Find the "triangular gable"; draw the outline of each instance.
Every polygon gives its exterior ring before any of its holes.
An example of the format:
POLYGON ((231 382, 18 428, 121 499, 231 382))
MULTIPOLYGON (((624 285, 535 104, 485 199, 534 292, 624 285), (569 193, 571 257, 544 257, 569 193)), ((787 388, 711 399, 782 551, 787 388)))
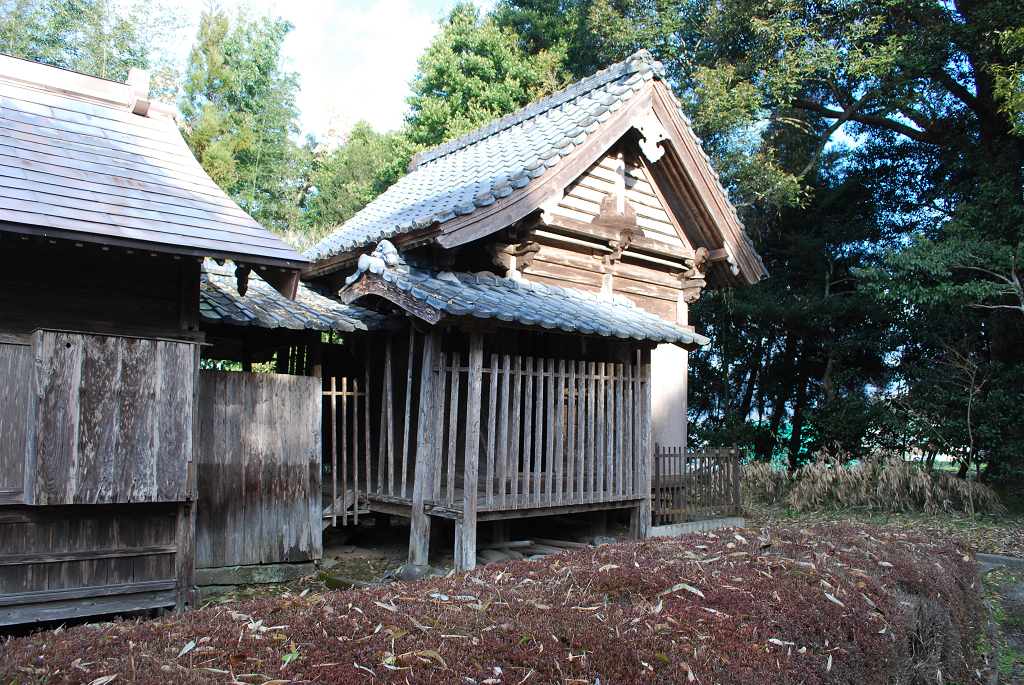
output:
POLYGON ((352 257, 382 239, 392 239, 400 248, 432 241, 450 249, 501 231, 536 211, 558 206, 566 195, 583 176, 599 167, 612 149, 626 141, 639 148, 644 179, 661 195, 656 203, 676 229, 677 243, 668 232, 657 236, 656 225, 642 226, 644 237, 678 248, 678 254, 692 259, 696 248, 706 248, 714 261, 728 262, 728 266, 712 264, 709 274, 711 284, 754 283, 767 275, 744 232, 733 207, 663 78, 663 68, 646 51, 454 141, 420 154, 409 174, 305 254, 315 263, 307 272, 308 278, 324 275, 350 264, 352 257))

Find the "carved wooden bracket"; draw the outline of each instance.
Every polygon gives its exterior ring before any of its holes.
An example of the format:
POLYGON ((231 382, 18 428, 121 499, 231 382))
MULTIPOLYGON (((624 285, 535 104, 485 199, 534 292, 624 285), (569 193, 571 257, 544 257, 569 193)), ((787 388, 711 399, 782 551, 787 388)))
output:
POLYGON ((246 266, 238 265, 235 270, 235 274, 237 285, 237 291, 241 297, 245 297, 248 287, 248 282, 251 272, 251 268, 246 266))
POLYGON ((622 197, 621 202, 622 212, 619 213, 620 199, 617 195, 613 194, 602 198, 599 215, 593 219, 591 223, 614 232, 618 234, 618 239, 611 239, 607 242, 614 252, 602 257, 602 263, 611 264, 621 259, 622 253, 634 239, 643 237, 642 231, 638 228, 635 208, 622 197))
POLYGON ((386 281, 378 275, 366 273, 358 280, 339 294, 342 302, 349 304, 367 295, 376 295, 397 305, 410 314, 432 325, 437 323, 443 317, 443 312, 414 297, 409 293, 401 290, 393 284, 386 281))
POLYGON ((682 287, 682 297, 683 301, 689 304, 699 299, 701 293, 706 284, 703 268, 708 261, 709 257, 709 251, 705 247, 700 247, 695 250, 694 257, 691 268, 679 275, 679 279, 682 287))
POLYGON ((515 269, 520 271, 528 267, 532 264, 535 254, 541 250, 540 245, 534 242, 526 240, 518 244, 495 242, 487 244, 486 249, 491 256, 493 265, 508 269, 512 268, 512 257, 515 257, 515 269))

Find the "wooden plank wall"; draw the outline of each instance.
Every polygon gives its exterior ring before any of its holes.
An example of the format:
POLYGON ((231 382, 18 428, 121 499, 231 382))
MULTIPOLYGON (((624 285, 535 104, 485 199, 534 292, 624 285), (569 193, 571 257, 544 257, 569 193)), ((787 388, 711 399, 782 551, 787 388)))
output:
POLYGON ((319 558, 322 553, 321 524, 321 385, 320 378, 271 374, 202 370, 199 375, 198 407, 200 436, 197 459, 196 568, 306 561, 319 558))
POLYGON ((0 375, 4 388, 0 395, 0 504, 22 503, 23 499, 26 452, 26 435, 29 387, 31 375, 31 349, 28 344, 0 344, 0 375))
POLYGON ((193 446, 192 426, 194 386, 199 348, 192 343, 38 330, 32 334, 32 385, 28 405, 26 502, 39 505, 183 501, 189 491, 188 472, 193 446))
POLYGON ((193 604, 191 572, 180 573, 179 562, 191 560, 189 525, 182 525, 182 515, 187 516, 187 504, 162 503, 154 504, 25 507, 0 508, 0 626, 143 609, 193 604))
MULTIPOLYGON (((643 230, 644 236, 677 248, 684 248, 683 243, 642 166, 627 158, 625 164, 626 199, 636 210, 638 227, 643 230)), ((555 213, 589 223, 599 214, 601 201, 607 196, 616 194, 617 166, 620 162, 613 155, 606 155, 596 163, 576 181, 568 187, 555 213)))

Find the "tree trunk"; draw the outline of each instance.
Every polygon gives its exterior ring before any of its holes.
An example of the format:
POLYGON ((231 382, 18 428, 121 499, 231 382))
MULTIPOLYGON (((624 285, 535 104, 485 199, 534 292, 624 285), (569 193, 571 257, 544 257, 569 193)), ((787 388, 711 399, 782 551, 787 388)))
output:
POLYGON ((789 443, 788 455, 789 471, 795 471, 798 465, 802 431, 805 420, 805 415, 807 395, 807 384, 806 380, 802 380, 798 385, 792 421, 792 431, 789 443))

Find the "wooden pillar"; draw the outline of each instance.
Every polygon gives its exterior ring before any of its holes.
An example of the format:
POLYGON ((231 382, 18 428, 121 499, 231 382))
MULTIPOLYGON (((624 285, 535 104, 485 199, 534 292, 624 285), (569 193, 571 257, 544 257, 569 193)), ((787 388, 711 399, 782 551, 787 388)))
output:
MULTIPOLYGON (((653 453, 651 415, 651 349, 641 350, 640 374, 641 378, 640 399, 641 403, 640 414, 640 429, 641 433, 640 448, 641 459, 640 463, 639 496, 643 498, 636 515, 635 538, 647 538, 651 524, 652 509, 651 490, 651 478, 653 458, 653 453)), ((634 534, 634 528, 631 516, 631 538, 634 534)))
POLYGON ((603 511, 596 511, 591 513, 591 535, 595 537, 607 535, 607 512, 603 511))
POLYGON ((436 376, 434 368, 438 361, 437 356, 440 351, 439 332, 433 328, 424 338, 417 429, 416 458, 412 498, 411 525, 408 563, 414 565, 428 565, 429 545, 431 528, 430 519, 424 508, 424 501, 430 492, 436 466, 435 438, 434 383, 436 376))
POLYGON ((457 572, 473 569, 476 564, 477 508, 477 493, 479 462, 479 444, 481 413, 482 375, 482 334, 473 331, 470 340, 465 458, 465 475, 463 517, 456 523, 455 564, 457 572))
POLYGON ((493 542, 507 542, 511 540, 510 534, 511 522, 506 519, 493 521, 493 533, 492 531, 493 542))
POLYGON ((195 587, 195 502, 184 502, 179 504, 176 516, 176 530, 175 541, 177 550, 175 556, 176 600, 176 611, 180 612, 185 610, 198 608, 198 593, 195 587))

